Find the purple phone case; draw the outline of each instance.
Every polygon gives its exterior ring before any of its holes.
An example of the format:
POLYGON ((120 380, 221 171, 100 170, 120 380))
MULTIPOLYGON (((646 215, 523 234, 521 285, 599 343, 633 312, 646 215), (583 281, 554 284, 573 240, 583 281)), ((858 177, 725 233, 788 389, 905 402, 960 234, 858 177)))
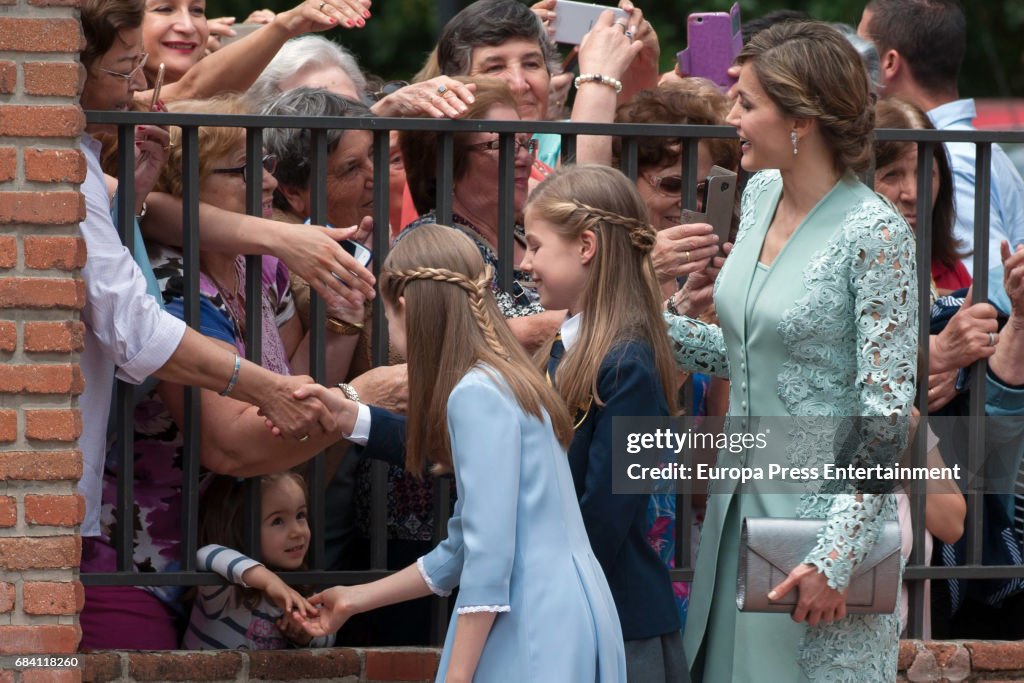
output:
POLYGON ((739 4, 735 3, 729 13, 721 12, 697 13, 689 15, 687 22, 687 48, 677 53, 679 73, 706 78, 716 83, 724 92, 736 82, 728 77, 727 72, 742 48, 742 32, 740 28, 740 13, 739 4))

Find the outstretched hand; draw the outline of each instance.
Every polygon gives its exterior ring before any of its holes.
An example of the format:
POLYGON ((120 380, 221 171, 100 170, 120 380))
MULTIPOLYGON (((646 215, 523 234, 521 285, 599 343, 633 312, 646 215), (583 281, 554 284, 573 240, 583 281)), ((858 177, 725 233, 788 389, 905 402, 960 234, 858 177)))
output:
POLYGON ((309 597, 309 601, 314 607, 319 609, 319 613, 311 619, 296 613, 296 619, 310 636, 321 637, 336 632, 350 618, 358 613, 351 601, 354 590, 351 586, 337 586, 309 597))
POLYGON ((258 414, 265 417, 275 436, 285 436, 305 441, 310 436, 321 436, 323 432, 321 424, 329 419, 329 411, 318 398, 296 397, 295 393, 299 387, 313 382, 313 378, 306 376, 280 376, 276 389, 259 404, 258 414))
POLYGON ((366 299, 372 300, 375 295, 374 289, 375 279, 372 273, 353 258, 338 242, 348 239, 364 242, 372 235, 372 218, 366 217, 359 225, 346 228, 334 228, 305 225, 281 225, 282 236, 273 252, 283 261, 290 271, 307 281, 328 304, 337 303, 339 298, 345 300, 350 307, 361 307, 366 299))

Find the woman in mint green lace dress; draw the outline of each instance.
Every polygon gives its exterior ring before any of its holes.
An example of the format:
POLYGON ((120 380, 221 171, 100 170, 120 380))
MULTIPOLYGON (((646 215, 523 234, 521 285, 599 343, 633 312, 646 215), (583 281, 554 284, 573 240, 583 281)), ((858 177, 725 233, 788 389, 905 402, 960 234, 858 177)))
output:
MULTIPOLYGON (((758 466, 770 461, 807 468, 833 462, 834 418, 907 416, 914 396, 917 337, 917 292, 913 235, 903 219, 853 175, 868 166, 874 114, 866 77, 856 52, 832 29, 820 23, 789 23, 758 33, 741 54, 738 98, 728 119, 742 138, 743 168, 754 173, 743 195, 739 234, 715 284, 714 299, 721 326, 707 325, 687 317, 665 314, 680 366, 730 378, 730 420, 733 431, 756 430, 757 416, 786 416, 765 450, 719 453, 719 466, 758 466)), ((747 483, 725 480, 712 482, 685 631, 685 647, 694 681, 892 681, 897 673, 898 625, 897 614, 844 615, 844 592, 853 569, 873 545, 883 520, 896 519, 895 498, 861 482, 747 483), (736 606, 736 572, 741 519, 768 516, 825 519, 816 547, 786 580, 801 598, 793 615, 739 612, 736 606)), ((854 464, 865 465, 888 458, 902 445, 901 420, 868 420, 870 442, 851 456, 854 464)))

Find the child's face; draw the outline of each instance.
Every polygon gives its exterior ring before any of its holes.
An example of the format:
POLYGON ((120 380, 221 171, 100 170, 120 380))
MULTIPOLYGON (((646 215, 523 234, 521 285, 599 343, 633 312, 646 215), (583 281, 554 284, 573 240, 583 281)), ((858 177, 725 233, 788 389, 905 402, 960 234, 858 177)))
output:
POLYGON ((389 342, 396 353, 407 358, 407 348, 405 318, 405 301, 404 297, 399 297, 397 306, 391 304, 385 299, 383 304, 388 325, 389 342))
POLYGON ((296 569, 300 567, 307 551, 310 538, 310 531, 307 520, 307 501, 302 487, 292 478, 284 478, 264 488, 262 494, 261 553, 264 564, 281 569, 296 569))
MULTIPOLYGON (((590 261, 593 253, 593 242, 589 246, 582 238, 568 239, 557 233, 553 225, 539 216, 532 208, 528 207, 525 214, 525 225, 527 248, 524 258, 520 265, 520 269, 530 274, 540 298, 541 305, 548 310, 569 310, 570 314, 576 314, 580 309, 581 299, 586 285, 590 261)), ((593 238, 592 233, 583 233, 593 238)))

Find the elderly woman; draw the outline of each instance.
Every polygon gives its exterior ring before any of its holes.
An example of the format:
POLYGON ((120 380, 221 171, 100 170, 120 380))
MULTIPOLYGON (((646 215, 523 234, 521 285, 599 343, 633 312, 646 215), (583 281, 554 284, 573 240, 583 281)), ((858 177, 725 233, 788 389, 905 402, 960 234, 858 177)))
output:
MULTIPOLYGON (((135 504, 131 511, 117 509, 117 460, 111 456, 106 463, 101 521, 104 537, 89 557, 83 557, 83 567, 91 571, 114 571, 115 551, 110 541, 117 526, 130 523, 137 531, 133 556, 138 572, 173 571, 181 562, 179 547, 181 537, 182 433, 185 418, 184 387, 164 380, 140 401, 135 412, 135 504)), ((255 408, 231 398, 231 383, 224 392, 202 391, 201 465, 211 471, 238 476, 252 476, 283 470, 303 462, 330 444, 314 433, 293 443, 267 437, 265 422, 255 408)), ((82 620, 98 626, 82 647, 131 648, 132 633, 151 633, 150 647, 173 650, 178 646, 179 607, 175 590, 120 587, 105 589, 87 606, 82 620)), ((244 213, 247 183, 261 182, 265 216, 271 212, 271 198, 276 182, 270 172, 277 159, 265 155, 259 178, 248 177, 245 168, 245 129, 204 127, 199 129, 199 193, 202 200, 229 212, 244 213)), ((251 322, 245 315, 245 262, 242 256, 200 250, 200 331, 219 345, 245 356, 245 329, 251 322)), ((308 343, 295 316, 288 285, 288 270, 273 257, 264 257, 262 274, 262 366, 281 374, 304 373, 309 368, 308 343)), ((164 248, 150 254, 167 311, 179 317, 184 317, 184 274, 181 253, 164 248)), ((327 338, 328 380, 338 381, 346 372, 356 338, 334 333, 327 338)), ((173 106, 175 111, 226 114, 246 113, 239 100, 227 98, 208 102, 182 102, 173 106)), ((181 190, 181 145, 174 147, 160 182, 163 189, 179 197, 181 190)), ((331 314, 352 322, 362 319, 362 306, 332 309, 331 314)), ((180 143, 180 132, 174 129, 171 140, 180 143)))

